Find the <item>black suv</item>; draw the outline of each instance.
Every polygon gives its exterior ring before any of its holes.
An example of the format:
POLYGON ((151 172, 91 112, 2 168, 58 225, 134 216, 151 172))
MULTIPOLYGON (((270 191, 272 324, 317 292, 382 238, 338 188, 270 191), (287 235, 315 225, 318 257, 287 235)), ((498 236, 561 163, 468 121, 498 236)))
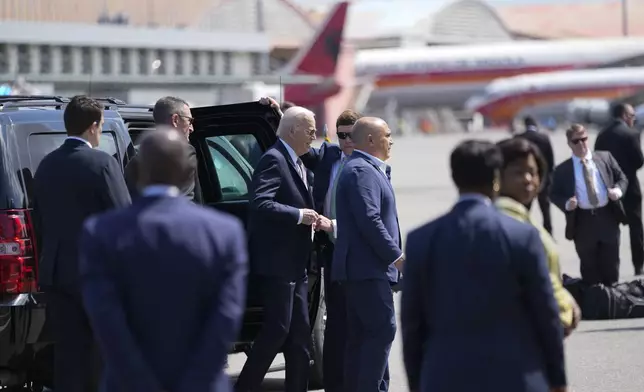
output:
MULTIPOLYGON (((39 292, 37 285, 37 235, 32 224, 33 211, 31 198, 33 174, 44 156, 62 144, 66 137, 63 121, 63 110, 70 99, 56 96, 6 96, 0 98, 0 236, 0 387, 21 387, 26 384, 36 392, 44 386, 53 387, 53 349, 46 317, 47 294, 39 292)), ((249 191, 253 169, 259 155, 277 140, 275 132, 279 121, 278 114, 270 107, 255 102, 196 108, 191 110, 195 121, 191 142, 197 151, 199 175, 204 205, 233 214, 246 223, 249 191)), ((98 100, 105 105, 104 116, 105 122, 99 148, 114 156, 123 168, 136 152, 136 141, 141 133, 154 128, 151 107, 128 105, 119 100, 108 98, 98 100)), ((313 252, 309 278, 309 304, 312 333, 311 386, 322 387, 322 347, 326 313, 323 280, 313 252)), ((249 276, 247 307, 241 332, 233 348, 232 353, 247 352, 261 327, 263 317, 260 294, 255 290, 254 277, 249 276)))

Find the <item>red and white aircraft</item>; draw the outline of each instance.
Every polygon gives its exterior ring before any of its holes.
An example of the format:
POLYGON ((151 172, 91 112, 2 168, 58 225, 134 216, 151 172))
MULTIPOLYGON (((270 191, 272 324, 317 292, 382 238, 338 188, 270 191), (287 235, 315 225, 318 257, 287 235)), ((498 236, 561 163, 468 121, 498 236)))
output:
POLYGON ((522 110, 531 107, 536 107, 554 103, 567 103, 576 99, 605 99, 612 100, 632 95, 644 88, 644 67, 618 68, 552 72, 517 76, 495 80, 486 87, 482 95, 473 97, 466 102, 466 108, 471 113, 481 113, 492 126, 508 126, 522 110))
POLYGON ((400 106, 423 107, 450 106, 454 108, 462 108, 466 100, 475 95, 482 93, 486 85, 494 79, 532 73, 582 69, 617 67, 628 65, 644 65, 644 38, 617 38, 596 40, 526 41, 517 41, 479 45, 458 45, 367 50, 360 51, 356 58, 356 76, 360 78, 371 78, 376 86, 369 99, 369 106, 383 106, 393 98, 400 106))

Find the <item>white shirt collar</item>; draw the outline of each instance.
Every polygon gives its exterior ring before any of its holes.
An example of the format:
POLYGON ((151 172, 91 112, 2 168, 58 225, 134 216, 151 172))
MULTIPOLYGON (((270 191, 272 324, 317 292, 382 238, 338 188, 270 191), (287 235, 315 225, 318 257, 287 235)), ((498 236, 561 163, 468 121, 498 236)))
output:
POLYGON ((480 201, 486 204, 487 205, 491 205, 491 201, 488 197, 478 193, 464 193, 460 195, 459 196, 457 203, 459 203, 467 201, 480 201))
POLYGON ((80 141, 84 143, 90 147, 90 148, 94 148, 93 147, 90 142, 82 138, 74 136, 69 136, 65 139, 70 139, 80 141))
POLYGON ((144 188, 141 195, 148 197, 158 196, 177 197, 181 194, 179 189, 175 186, 165 185, 157 184, 159 185, 150 185, 144 188))
POLYGON ((288 152, 294 164, 295 163, 297 166, 297 162, 299 158, 297 154, 295 152, 290 145, 280 138, 280 142, 284 145, 288 152))
POLYGON ((372 155, 361 150, 355 149, 354 151, 364 155, 370 158, 376 162, 380 169, 384 172, 386 169, 387 168, 387 164, 385 162, 378 158, 372 155))
MULTIPOLYGON (((589 161, 592 160, 592 152, 589 150, 584 158, 584 159, 589 161)), ((581 158, 575 155, 572 156, 572 157, 575 162, 581 163, 581 158)))
POLYGON ((531 125, 531 126, 526 127, 526 131, 528 131, 537 132, 538 130, 539 129, 535 126, 531 125))

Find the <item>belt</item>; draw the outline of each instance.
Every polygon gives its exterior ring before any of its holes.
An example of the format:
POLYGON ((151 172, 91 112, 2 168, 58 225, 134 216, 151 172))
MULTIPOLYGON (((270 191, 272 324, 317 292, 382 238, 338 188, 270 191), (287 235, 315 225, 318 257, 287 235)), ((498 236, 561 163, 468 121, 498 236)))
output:
POLYGON ((608 207, 608 204, 605 205, 600 207, 587 209, 581 208, 580 207, 580 211, 582 211, 591 215, 595 215, 607 207, 608 207))

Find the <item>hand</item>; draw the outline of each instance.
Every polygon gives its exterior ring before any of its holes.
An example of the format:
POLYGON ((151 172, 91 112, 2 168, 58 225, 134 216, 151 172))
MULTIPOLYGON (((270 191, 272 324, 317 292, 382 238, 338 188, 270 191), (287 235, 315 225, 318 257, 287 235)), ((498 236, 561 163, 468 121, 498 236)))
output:
POLYGON ((610 200, 615 201, 619 199, 620 197, 620 191, 618 191, 618 188, 611 188, 613 189, 608 189, 608 198, 609 196, 610 200))
POLYGON ((572 322, 570 326, 564 329, 564 336, 567 337, 576 329, 580 321, 582 316, 580 308, 577 303, 573 299, 573 318, 572 322))
POLYGON ((404 267, 404 262, 405 260, 404 255, 394 262, 394 266, 398 269, 399 272, 402 272, 404 267))
POLYGON ((578 204, 578 201, 575 195, 567 201, 566 206, 567 210, 571 211, 577 208, 578 204))
POLYGON ((279 103, 274 99, 270 97, 264 97, 260 98, 259 103, 263 105, 270 105, 270 107, 276 110, 282 115, 282 114, 279 103))
POLYGON ((321 230, 326 232, 333 233, 334 229, 333 228, 333 222, 325 216, 319 215, 318 219, 315 225, 316 230, 321 230))
POLYGON ((302 221, 301 223, 305 225, 315 225, 318 219, 319 215, 316 211, 309 209, 302 209, 302 221))

